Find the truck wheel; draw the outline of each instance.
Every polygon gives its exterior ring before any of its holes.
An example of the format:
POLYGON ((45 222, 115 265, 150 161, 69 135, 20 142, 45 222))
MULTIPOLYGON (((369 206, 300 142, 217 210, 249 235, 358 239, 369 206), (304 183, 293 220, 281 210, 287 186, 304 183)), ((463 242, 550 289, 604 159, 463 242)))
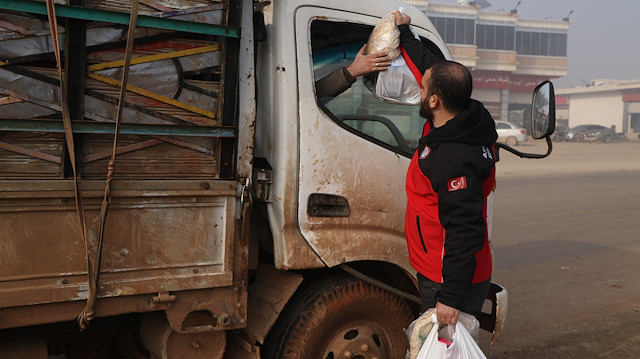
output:
POLYGON ((325 279, 302 289, 292 298, 267 339, 263 351, 263 357, 270 359, 335 359, 342 358, 381 359, 404 358, 408 348, 408 341, 404 331, 413 319, 412 311, 404 300, 380 288, 348 276, 340 276, 329 281, 325 279))

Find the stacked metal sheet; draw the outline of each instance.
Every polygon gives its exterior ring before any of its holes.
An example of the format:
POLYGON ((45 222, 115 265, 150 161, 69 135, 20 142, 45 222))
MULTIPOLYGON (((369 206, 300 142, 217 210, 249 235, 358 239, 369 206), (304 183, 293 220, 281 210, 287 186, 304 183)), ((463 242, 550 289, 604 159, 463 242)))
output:
MULTIPOLYGON (((79 0, 57 1, 58 29, 65 64, 69 69, 69 76, 65 76, 69 90, 61 94, 46 9, 42 1, 16 0, 3 0, 0 10, 0 161, 0 178, 65 177, 65 160, 61 117, 61 97, 66 96, 73 115, 74 133, 82 134, 81 175, 86 178, 104 176, 118 103, 131 0, 79 0), (82 48, 67 46, 67 42, 83 44, 82 48)), ((141 0, 122 119, 123 125, 119 178, 152 178, 199 177, 216 178, 219 172, 217 155, 222 137, 233 137, 233 131, 224 131, 222 118, 225 82, 225 50, 227 36, 238 36, 227 26, 228 8, 225 2, 200 0, 141 0)))

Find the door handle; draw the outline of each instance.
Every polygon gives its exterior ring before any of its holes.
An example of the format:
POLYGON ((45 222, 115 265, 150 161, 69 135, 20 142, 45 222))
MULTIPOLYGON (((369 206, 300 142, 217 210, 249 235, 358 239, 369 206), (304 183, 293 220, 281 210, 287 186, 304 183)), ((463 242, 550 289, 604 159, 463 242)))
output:
POLYGON ((309 217, 347 217, 350 213, 350 208, 348 200, 342 196, 318 193, 309 195, 307 208, 309 217))

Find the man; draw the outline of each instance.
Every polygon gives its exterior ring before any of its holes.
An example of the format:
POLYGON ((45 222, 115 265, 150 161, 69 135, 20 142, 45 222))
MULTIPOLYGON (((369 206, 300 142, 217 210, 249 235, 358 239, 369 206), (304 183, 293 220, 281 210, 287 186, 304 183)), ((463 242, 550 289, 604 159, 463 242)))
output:
POLYGON ((492 268, 486 221, 486 199, 495 184, 495 164, 493 146, 497 138, 494 121, 482 104, 470 98, 472 90, 472 80, 468 69, 461 64, 449 61, 434 62, 434 56, 425 46, 421 48, 406 33, 411 18, 396 14, 396 22, 401 30, 402 45, 418 68, 427 67, 421 81, 421 115, 427 119, 422 138, 409 166, 406 182, 408 200, 405 226, 410 262, 417 271, 423 310, 436 307, 438 320, 442 324, 456 324, 460 311, 476 314, 480 312, 489 288, 492 268))

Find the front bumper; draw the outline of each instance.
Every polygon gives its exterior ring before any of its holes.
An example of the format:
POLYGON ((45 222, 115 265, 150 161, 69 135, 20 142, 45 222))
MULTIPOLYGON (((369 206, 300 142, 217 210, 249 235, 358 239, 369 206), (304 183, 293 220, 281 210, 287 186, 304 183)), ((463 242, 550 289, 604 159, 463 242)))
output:
POLYGON ((503 287, 492 282, 487 298, 492 303, 491 308, 491 312, 489 313, 482 312, 477 318, 480 323, 480 328, 487 331, 492 332, 492 335, 490 344, 492 344, 500 338, 503 332, 507 316, 508 298, 507 290, 503 287))

